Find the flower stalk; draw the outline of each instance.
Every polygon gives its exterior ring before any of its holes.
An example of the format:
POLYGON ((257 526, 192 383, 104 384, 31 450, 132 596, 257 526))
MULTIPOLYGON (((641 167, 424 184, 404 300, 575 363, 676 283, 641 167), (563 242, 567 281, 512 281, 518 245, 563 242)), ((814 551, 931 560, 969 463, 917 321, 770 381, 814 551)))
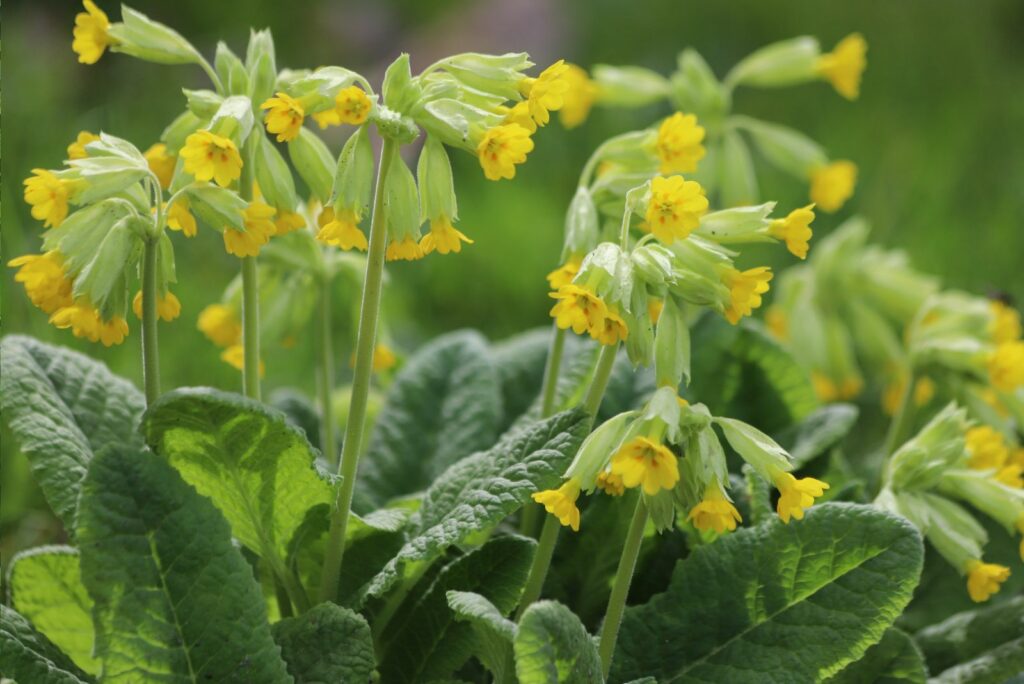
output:
POLYGON ((608 676, 628 593, 636 565, 648 516, 648 511, 641 496, 637 502, 615 576, 599 639, 599 654, 605 679, 608 676))
POLYGON ((142 277, 142 350, 144 387, 147 404, 152 404, 160 394, 159 360, 157 322, 157 247, 158 243, 156 237, 145 240, 144 247, 142 277))
POLYGON ((332 400, 333 378, 334 371, 332 354, 333 350, 330 303, 330 292, 331 282, 329 276, 325 275, 320 280, 321 290, 319 300, 320 351, 319 378, 320 405, 322 417, 321 422, 321 449, 324 454, 331 453, 337 459, 335 451, 335 436, 332 400))

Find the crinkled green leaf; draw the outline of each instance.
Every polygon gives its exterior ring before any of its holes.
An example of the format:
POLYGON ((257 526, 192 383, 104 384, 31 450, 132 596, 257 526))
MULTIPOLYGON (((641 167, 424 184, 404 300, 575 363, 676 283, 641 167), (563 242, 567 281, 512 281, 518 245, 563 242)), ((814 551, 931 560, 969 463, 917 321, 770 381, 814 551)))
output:
POLYGON ((462 591, 448 591, 446 595, 449 607, 455 615, 455 619, 467 623, 472 627, 476 640, 474 653, 491 673, 497 683, 505 680, 507 667, 513 663, 512 646, 517 627, 515 623, 505 617, 499 609, 485 597, 478 593, 462 591))
POLYGON ((371 596, 381 596, 404 575, 408 564, 432 561, 450 546, 461 543, 473 534, 490 529, 529 500, 532 493, 556 486, 589 430, 590 419, 581 409, 563 412, 543 421, 526 424, 512 431, 488 451, 478 453, 457 463, 441 474, 427 492, 419 512, 419 522, 402 549, 374 579, 367 590, 371 596))
POLYGON ((777 440, 790 454, 795 468, 800 468, 838 443, 853 427, 860 411, 854 404, 832 403, 817 409, 800 422, 777 436, 777 440))
POLYGON ((905 633, 895 628, 889 628, 880 641, 869 648, 860 659, 851 663, 835 676, 827 680, 831 684, 860 684, 868 682, 875 684, 924 684, 927 678, 927 670, 920 651, 912 638, 905 633))
POLYGON ((1024 596, 1017 596, 1011 599, 954 615, 940 623, 922 629, 915 637, 924 654, 931 672, 937 675, 938 681, 1000 682, 1014 674, 1024 671, 1024 596))
POLYGON ((291 682, 269 629, 264 601, 251 569, 231 540, 230 527, 213 505, 185 482, 163 459, 146 451, 115 446, 101 451, 93 460, 83 484, 78 523, 82 580, 95 604, 93 616, 97 631, 96 650, 103 663, 103 682, 291 682))
POLYGON ((475 331, 463 331, 441 337, 422 348, 405 365, 394 381, 371 437, 367 453, 362 460, 357 488, 377 506, 394 497, 424 490, 445 469, 475 451, 489 447, 496 441, 498 424, 501 419, 501 398, 498 376, 490 360, 485 340, 475 331))
POLYGON ((531 605, 520 619, 514 643, 516 673, 520 684, 596 684, 604 681, 601 664, 594 642, 576 615, 562 604, 552 601, 540 601, 531 605))
POLYGON ((516 420, 533 406, 541 390, 547 357, 551 341, 552 331, 549 327, 534 329, 495 343, 491 346, 490 353, 491 364, 497 371, 502 395, 503 417, 499 426, 499 432, 508 429, 516 420))
POLYGON ((286 387, 274 390, 269 396, 268 403, 274 408, 282 412, 290 423, 301 430, 314 448, 323 451, 320 440, 321 419, 316 408, 307 396, 295 389, 286 387))
POLYGON ((651 674, 661 682, 754 681, 817 681, 836 673, 879 640, 910 599, 921 570, 923 549, 920 535, 909 522, 867 506, 831 503, 813 507, 803 520, 786 525, 779 521, 741 530, 695 550, 691 556, 679 562, 667 590, 645 604, 627 609, 612 666, 614 682, 651 674))
POLYGON ((375 666, 373 642, 369 626, 363 616, 329 602, 320 604, 301 616, 285 619, 272 626, 273 638, 281 648, 281 653, 296 684, 331 684, 337 682, 369 682, 375 666))
POLYGON ((477 592, 493 604, 500 614, 509 613, 517 603, 528 575, 535 547, 533 539, 507 536, 494 538, 483 546, 452 562, 441 572, 423 595, 410 594, 415 600, 408 609, 396 614, 380 639, 386 649, 380 666, 381 680, 387 682, 422 682, 450 676, 463 665, 473 653, 477 641, 472 626, 458 619, 448 605, 447 592, 455 590, 477 592))
POLYGON ((655 376, 652 368, 634 368, 625 353, 620 353, 616 359, 599 413, 598 420, 605 420, 621 413, 639 408, 656 391, 655 376))
POLYGON ((34 475, 51 507, 72 533, 81 482, 91 459, 100 448, 113 444, 141 446, 142 440, 136 429, 145 406, 144 396, 131 383, 111 373, 105 365, 74 351, 49 345, 28 337, 11 335, 0 341, 0 409, 21 449, 31 464, 34 475))
POLYGON ((242 396, 206 388, 188 388, 174 391, 164 395, 151 406, 144 419, 146 439, 152 449, 165 458, 201 494, 210 498, 231 524, 232 534, 248 548, 272 560, 285 558, 291 538, 312 507, 331 503, 333 490, 328 481, 315 467, 316 454, 303 434, 289 423, 283 414, 242 396))
POLYGON ((78 552, 75 548, 64 546, 35 547, 12 558, 8 581, 15 609, 32 622, 33 626, 73 660, 79 668, 95 676, 99 671, 100 662, 92 656, 95 634, 91 614, 93 603, 81 581, 78 552))
POLYGON ((76 667, 74 663, 47 638, 35 630, 26 618, 4 605, 0 605, 0 671, 5 677, 24 684, 82 684, 93 680, 76 667))

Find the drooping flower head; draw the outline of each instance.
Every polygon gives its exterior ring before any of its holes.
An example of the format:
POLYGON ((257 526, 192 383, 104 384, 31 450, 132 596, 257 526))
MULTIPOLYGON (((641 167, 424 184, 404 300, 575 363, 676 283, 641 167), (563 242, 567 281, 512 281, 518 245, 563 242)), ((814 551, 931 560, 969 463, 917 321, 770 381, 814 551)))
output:
POLYGON ((841 40, 835 47, 831 53, 824 54, 818 59, 817 70, 825 78, 830 81, 834 88, 844 97, 849 100, 854 100, 858 97, 862 74, 866 66, 866 60, 867 42, 860 33, 854 33, 841 40))
POLYGON ((423 251, 424 255, 429 254, 436 250, 441 254, 458 253, 462 250, 462 242, 473 244, 472 240, 452 225, 450 219, 444 215, 430 221, 430 231, 422 237, 419 244, 423 251))
POLYGON ((629 331, 628 327, 623 318, 609 308, 604 317, 602 324, 596 332, 592 329, 591 334, 600 344, 610 346, 615 345, 622 341, 627 340, 629 331))
POLYGON ((550 293, 550 296, 558 301, 550 311, 550 315, 554 317, 557 326, 562 329, 572 329, 577 335, 586 332, 602 333, 604 329, 604 322, 608 309, 604 301, 592 291, 584 287, 570 283, 559 288, 556 292, 550 293))
POLYGON ((993 387, 1000 391, 1011 392, 1024 385, 1024 342, 1018 341, 1000 343, 989 356, 987 363, 990 381, 993 387))
POLYGON ((87 339, 93 342, 100 342, 107 347, 122 343, 128 333, 128 326, 126 321, 117 315, 105 321, 96 308, 85 302, 79 302, 69 306, 59 309, 51 315, 50 320, 51 324, 60 329, 70 329, 76 337, 87 339))
POLYGON ((659 127, 656 142, 656 149, 660 164, 661 174, 688 173, 696 171, 698 163, 705 155, 706 151, 702 144, 705 136, 705 129, 697 123, 696 115, 678 112, 665 119, 659 127))
POLYGON ((606 494, 610 496, 620 496, 624 494, 625 488, 622 477, 609 471, 603 470, 598 475, 595 482, 596 487, 600 489, 606 494))
POLYGON ((830 213, 838 211, 853 194, 857 176, 857 167, 852 161, 840 160, 812 169, 811 176, 810 197, 813 203, 825 211, 830 213))
POLYGON ((713 530, 718 534, 722 534, 727 530, 732 531, 736 529, 737 523, 742 522, 742 518, 736 508, 728 499, 720 484, 716 479, 706 487, 701 501, 690 510, 687 519, 699 530, 704 531, 713 530))
POLYGON ((685 181, 681 175, 667 177, 657 176, 651 180, 650 198, 645 218, 648 227, 655 236, 664 243, 670 243, 678 239, 685 239, 699 226, 701 217, 706 213, 709 203, 700 184, 695 181, 685 181))
POLYGON ((346 250, 357 249, 364 252, 369 246, 365 235, 358 226, 359 218, 354 210, 341 210, 336 213, 332 207, 326 207, 318 218, 319 229, 315 238, 320 242, 346 250))
POLYGON ((190 209, 187 198, 179 197, 167 208, 167 227, 172 230, 182 232, 184 236, 189 238, 194 237, 197 233, 197 223, 195 217, 190 213, 190 209))
POLYGON ((50 314, 61 308, 71 306, 72 302, 72 283, 64 271, 63 258, 57 250, 38 255, 30 254, 21 256, 9 261, 8 265, 19 269, 14 278, 16 282, 22 283, 31 302, 43 312, 50 314))
POLYGON ((302 104, 298 100, 283 92, 277 92, 275 97, 269 98, 260 105, 260 109, 267 110, 264 119, 268 132, 275 134, 278 142, 286 142, 294 140, 299 134, 305 118, 305 110, 302 104))
POLYGON ((791 473, 779 471, 774 477, 774 483, 780 494, 777 504, 777 513, 784 523, 788 523, 792 517, 798 520, 803 519, 805 510, 813 505, 815 498, 821 497, 829 485, 822 481, 809 477, 797 479, 791 473))
POLYGON ((598 89, 584 69, 574 64, 567 64, 567 70, 563 73, 562 80, 569 85, 564 94, 562 107, 559 111, 559 118, 563 126, 567 129, 577 127, 585 121, 598 95, 598 89))
POLYGON ((93 64, 98 61, 106 49, 114 42, 108 33, 110 25, 107 15, 91 0, 83 0, 83 5, 86 11, 76 15, 73 36, 72 49, 78 56, 78 62, 85 64, 93 64))
POLYGON ((550 121, 550 111, 556 111, 563 107, 570 85, 566 77, 570 67, 563 60, 559 60, 544 70, 538 77, 524 79, 520 85, 520 91, 526 96, 530 115, 538 125, 543 126, 550 121))
POLYGON ((144 156, 150 169, 157 177, 162 188, 166 190, 170 187, 177 162, 177 156, 170 153, 164 143, 155 143, 145 151, 144 156))
POLYGON ((1010 577, 1010 570, 1007 566, 983 562, 977 559, 968 562, 966 569, 968 574, 967 585, 968 592, 972 601, 980 603, 986 601, 993 595, 999 591, 1002 583, 1010 577))
POLYGON ((395 240, 391 240, 387 247, 385 255, 387 261, 394 261, 399 260, 412 261, 420 259, 426 254, 423 248, 416 238, 410 235, 406 235, 400 239, 395 240))
POLYGON ((503 124, 487 129, 477 147, 477 155, 485 175, 489 180, 510 179, 515 177, 515 166, 526 161, 527 154, 533 150, 534 146, 529 130, 517 124, 503 124))
POLYGON ((305 227, 306 221, 302 214, 292 211, 278 210, 274 220, 276 230, 275 235, 280 236, 285 235, 305 227))
POLYGON ((85 147, 88 143, 100 140, 99 136, 88 131, 82 130, 77 136, 75 142, 69 144, 67 149, 68 159, 73 160, 87 158, 88 153, 85 147))
POLYGON ((743 316, 748 316, 762 304, 762 295, 769 290, 769 283, 773 276, 769 267, 757 267, 742 272, 730 267, 724 274, 723 281, 730 290, 730 302, 724 311, 725 316, 730 323, 737 324, 743 316))
POLYGON ((275 209, 269 205, 256 201, 249 204, 243 211, 245 231, 240 231, 230 227, 225 227, 223 234, 224 243, 227 252, 238 257, 254 257, 258 255, 262 246, 268 243, 271 237, 276 234, 276 227, 273 221, 275 209))
POLYGON ((579 482, 571 478, 556 490, 546 490, 532 494, 533 500, 544 506, 547 512, 557 517, 563 526, 569 526, 574 531, 578 531, 580 524, 580 512, 576 505, 581 489, 579 482))
POLYGON ((566 262, 554 270, 547 274, 546 278, 552 290, 556 291, 562 287, 571 283, 579 271, 582 262, 582 258, 576 257, 570 257, 566 262))
POLYGON ((769 225, 769 234, 785 242, 788 250, 795 256, 801 259, 805 259, 808 253, 810 240, 813 234, 810 225, 815 217, 813 210, 815 204, 810 204, 804 207, 792 211, 783 219, 776 219, 769 225))
POLYGON ((611 459, 611 472, 621 477, 626 489, 641 486, 645 494, 653 495, 664 489, 672 489, 679 480, 678 462, 674 453, 664 445, 639 435, 622 446, 611 459))
POLYGON ((197 327, 214 344, 221 347, 227 347, 238 344, 241 339, 242 333, 241 323, 233 310, 223 304, 212 304, 203 309, 198 318, 197 327))
POLYGON ((51 171, 37 168, 32 170, 33 176, 24 181, 24 199, 31 207, 31 215, 37 220, 43 221, 45 227, 55 227, 60 225, 67 216, 69 199, 73 186, 73 181, 60 178, 51 171))
POLYGON ((206 130, 202 130, 188 136, 180 154, 184 160, 184 169, 199 181, 207 181, 214 180, 220 187, 226 187, 241 177, 242 160, 234 141, 206 130))
POLYGON ((970 429, 966 432, 965 439, 966 448, 969 455, 968 466, 973 469, 980 470, 996 469, 1002 466, 1007 460, 1009 456, 1009 450, 1004 437, 1002 433, 987 425, 981 425, 970 429))
MULTIPOLYGON (((174 320, 180 316, 181 310, 181 305, 179 300, 173 293, 168 291, 165 295, 157 297, 157 314, 160 319, 169 322, 174 320)), ((143 316, 142 301, 142 292, 138 291, 133 299, 132 308, 137 318, 141 320, 143 316)))

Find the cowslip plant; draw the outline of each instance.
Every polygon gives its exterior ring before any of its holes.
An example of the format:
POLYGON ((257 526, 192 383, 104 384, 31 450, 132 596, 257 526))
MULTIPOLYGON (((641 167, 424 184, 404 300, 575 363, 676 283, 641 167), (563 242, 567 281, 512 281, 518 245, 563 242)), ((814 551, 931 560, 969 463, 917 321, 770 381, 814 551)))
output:
POLYGON ((794 132, 729 113, 732 89, 827 79, 847 98, 856 97, 866 44, 855 35, 824 56, 808 37, 758 50, 720 82, 691 50, 670 80, 634 67, 584 69, 560 60, 531 76, 526 54, 458 53, 415 72, 408 54, 393 61, 379 87, 344 66, 279 69, 270 31, 253 31, 243 60, 221 42, 211 64, 182 35, 125 6, 117 23, 87 0, 73 30, 72 50, 88 65, 112 51, 160 64, 196 64, 210 78, 210 90, 184 90, 184 110, 146 151, 106 133, 78 135, 62 168, 32 172, 24 196, 44 228, 42 252, 11 261, 31 301, 71 333, 108 345, 124 340, 130 304, 142 322, 144 393, 85 355, 13 334, 1 340, 0 406, 68 543, 25 550, 10 561, 0 618, 0 673, 19 682, 352 682, 923 681, 928 672, 953 681, 998 681, 1020 662, 1019 602, 1003 601, 1010 568, 986 548, 982 514, 1012 533, 1022 532, 1020 322, 1008 306, 944 291, 897 256, 867 246, 863 228, 841 228, 810 250, 815 209, 837 209, 853 191, 851 172, 836 180, 820 147, 794 132), (493 343, 473 330, 447 334, 398 361, 380 318, 385 264, 459 253, 487 234, 460 230, 451 149, 472 153, 486 179, 512 179, 551 119, 582 126, 592 106, 631 106, 668 99, 675 110, 642 130, 617 135, 595 148, 568 203, 562 251, 550 275, 552 326, 493 343), (194 320, 201 331, 242 374, 242 395, 209 388, 162 389, 156 374, 156 320, 178 318, 172 239, 208 239, 209 228, 240 262, 239 275, 194 320), (876 477, 857 478, 849 452, 858 409, 821 388, 855 376, 876 386, 902 378, 898 406, 874 458, 876 477), (924 630, 913 622, 924 553, 923 538, 966 579, 969 598, 994 604, 972 613, 935 612, 924 630), (779 165, 812 182, 812 205, 783 212, 759 200, 741 131, 779 165), (261 401, 261 368, 312 332, 318 405, 286 388, 261 401), (755 243, 778 243, 806 264, 787 270, 767 327, 754 320, 775 275, 744 252, 755 243), (350 135, 336 154, 313 129, 347 125, 350 135), (853 341, 841 347, 816 332, 823 319, 853 341), (932 378, 934 401, 913 402, 922 377, 932 378), (337 387, 338 370, 350 365, 352 381, 337 387), (956 401, 929 415, 938 400, 956 401))

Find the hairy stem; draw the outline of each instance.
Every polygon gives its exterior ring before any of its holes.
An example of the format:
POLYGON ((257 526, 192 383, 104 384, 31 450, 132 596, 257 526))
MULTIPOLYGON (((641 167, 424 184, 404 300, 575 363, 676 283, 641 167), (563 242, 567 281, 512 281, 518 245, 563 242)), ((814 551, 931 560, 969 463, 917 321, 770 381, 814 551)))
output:
POLYGON ((256 257, 246 257, 241 260, 242 287, 243 291, 242 306, 243 348, 244 355, 243 378, 243 391, 245 396, 258 400, 261 396, 259 369, 260 350, 259 345, 259 322, 258 277, 256 265, 256 257))
POLYGON ((324 454, 331 454, 336 460, 335 430, 332 403, 333 377, 333 351, 330 302, 330 292, 331 282, 328 276, 324 275, 320 283, 321 287, 319 306, 320 345, 319 384, 321 416, 321 449, 324 454))
POLYGON ((398 143, 390 138, 384 138, 375 190, 367 259, 357 337, 354 374, 351 392, 350 404, 339 467, 341 480, 333 510, 323 568, 319 598, 322 601, 334 600, 337 595, 339 575, 343 559, 344 543, 362 442, 380 307, 386 242, 386 222, 384 212, 385 185, 389 170, 398 151, 398 143))
POLYGON ((157 248, 158 242, 156 238, 145 240, 142 275, 142 350, 144 385, 147 404, 151 404, 160 394, 159 359, 157 325, 157 248))
POLYGON ((599 653, 605 678, 608 676, 626 601, 642 542, 644 529, 648 518, 648 512, 641 496, 639 496, 614 579, 599 639, 599 653))

